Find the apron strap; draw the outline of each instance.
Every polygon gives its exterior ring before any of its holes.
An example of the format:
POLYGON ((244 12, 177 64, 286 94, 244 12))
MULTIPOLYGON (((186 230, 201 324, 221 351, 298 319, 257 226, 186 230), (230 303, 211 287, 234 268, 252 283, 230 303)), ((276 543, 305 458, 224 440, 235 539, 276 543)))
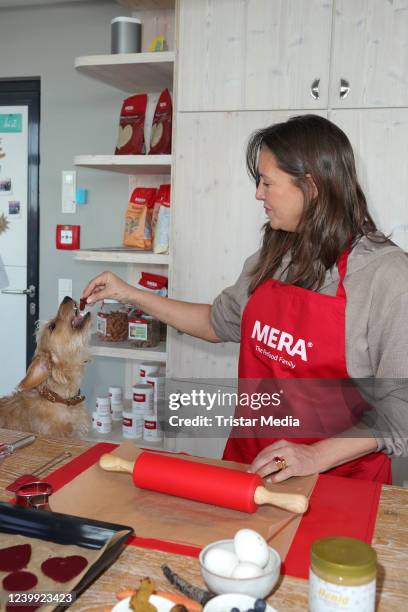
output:
POLYGON ((336 293, 336 297, 339 297, 346 300, 346 294, 343 282, 347 271, 348 257, 351 249, 350 246, 343 251, 339 257, 337 264, 339 276, 339 282, 336 293))

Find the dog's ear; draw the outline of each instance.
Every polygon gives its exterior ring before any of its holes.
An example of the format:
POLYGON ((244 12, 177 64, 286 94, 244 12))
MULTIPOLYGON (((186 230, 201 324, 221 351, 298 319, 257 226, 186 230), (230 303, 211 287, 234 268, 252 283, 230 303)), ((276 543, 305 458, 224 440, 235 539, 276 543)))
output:
POLYGON ((36 356, 33 360, 28 369, 25 377, 19 384, 17 388, 18 391, 29 390, 35 388, 47 379, 49 375, 50 371, 50 367, 49 360, 46 356, 41 354, 36 356))

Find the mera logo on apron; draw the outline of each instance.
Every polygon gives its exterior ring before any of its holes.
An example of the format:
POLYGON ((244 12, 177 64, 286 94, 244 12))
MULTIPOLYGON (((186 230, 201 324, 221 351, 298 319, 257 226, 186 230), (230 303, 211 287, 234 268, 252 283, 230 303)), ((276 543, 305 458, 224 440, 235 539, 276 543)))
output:
MULTIPOLYGON (((269 347, 277 350, 281 352, 284 350, 288 355, 292 356, 299 355, 303 361, 307 362, 306 341, 301 338, 295 340, 293 336, 289 333, 275 328, 267 324, 263 324, 258 320, 256 320, 253 329, 251 337, 252 339, 256 339, 269 347)), ((307 343, 309 347, 312 343, 307 343)))

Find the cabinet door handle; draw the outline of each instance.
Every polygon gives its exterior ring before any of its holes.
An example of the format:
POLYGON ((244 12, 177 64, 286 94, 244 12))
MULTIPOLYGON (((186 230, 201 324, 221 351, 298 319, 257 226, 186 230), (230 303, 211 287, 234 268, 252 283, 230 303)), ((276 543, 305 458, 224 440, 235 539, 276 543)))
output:
POLYGON ((311 96, 315 99, 319 99, 319 89, 320 79, 316 79, 312 82, 310 90, 311 96))
POLYGON ((340 86, 339 93, 340 99, 345 99, 348 95, 350 91, 350 83, 346 80, 342 78, 340 80, 340 86))

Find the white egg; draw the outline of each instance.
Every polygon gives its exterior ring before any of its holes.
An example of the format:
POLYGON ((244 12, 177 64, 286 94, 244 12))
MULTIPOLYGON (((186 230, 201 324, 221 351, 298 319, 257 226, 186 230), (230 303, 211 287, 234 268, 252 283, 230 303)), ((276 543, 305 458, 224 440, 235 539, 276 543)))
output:
POLYGON ((255 531, 250 529, 241 529, 234 535, 234 549, 240 563, 245 562, 252 563, 263 569, 269 561, 269 551, 267 543, 261 535, 255 531))
POLYGON ((234 569, 232 573, 232 578, 252 578, 263 575, 262 569, 257 565, 253 563, 247 562, 242 562, 237 565, 234 569))
POLYGON ((206 568, 211 572, 218 575, 226 577, 230 577, 233 571, 238 564, 238 559, 234 552, 219 548, 212 548, 206 553, 203 561, 206 568))

